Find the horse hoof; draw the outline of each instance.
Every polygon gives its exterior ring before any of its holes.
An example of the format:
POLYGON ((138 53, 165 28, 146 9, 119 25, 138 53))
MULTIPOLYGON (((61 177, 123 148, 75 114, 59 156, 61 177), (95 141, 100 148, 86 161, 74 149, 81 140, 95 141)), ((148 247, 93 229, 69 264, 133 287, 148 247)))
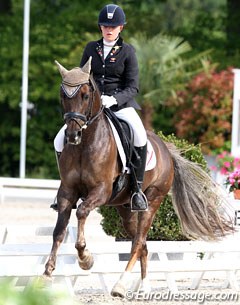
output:
POLYGON ((151 293, 151 286, 150 282, 148 278, 146 278, 142 280, 141 283, 139 290, 140 291, 144 293, 144 294, 148 294, 151 293))
POLYGON ((35 282, 39 287, 48 288, 52 287, 53 281, 52 277, 45 274, 41 275, 43 276, 38 276, 35 281, 35 282))
POLYGON ((94 263, 94 260, 92 255, 89 251, 89 250, 86 249, 84 252, 84 258, 82 259, 78 258, 78 262, 81 269, 86 270, 90 270, 92 267, 94 263))
POLYGON ((112 289, 111 294, 114 298, 115 297, 125 298, 126 290, 124 286, 120 283, 116 283, 112 289))
POLYGON ((51 275, 47 275, 45 272, 43 275, 38 277, 38 279, 43 281, 46 282, 52 282, 53 279, 52 279, 51 275))
POLYGON ((131 284, 130 290, 133 292, 137 292, 138 291, 142 281, 141 278, 138 277, 138 278, 133 279, 132 283, 131 284))

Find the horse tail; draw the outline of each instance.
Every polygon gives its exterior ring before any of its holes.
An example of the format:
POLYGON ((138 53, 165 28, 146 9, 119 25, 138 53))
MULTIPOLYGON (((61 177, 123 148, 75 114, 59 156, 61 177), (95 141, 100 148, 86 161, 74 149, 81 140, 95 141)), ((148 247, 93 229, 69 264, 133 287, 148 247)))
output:
POLYGON ((218 186, 210 176, 201 166, 183 157, 178 149, 173 146, 169 146, 168 148, 173 159, 174 167, 174 179, 171 192, 172 192, 172 201, 175 211, 178 216, 181 226, 184 235, 192 239, 218 240, 220 238, 234 232, 234 230, 231 218, 226 213, 227 201, 220 186, 218 186))

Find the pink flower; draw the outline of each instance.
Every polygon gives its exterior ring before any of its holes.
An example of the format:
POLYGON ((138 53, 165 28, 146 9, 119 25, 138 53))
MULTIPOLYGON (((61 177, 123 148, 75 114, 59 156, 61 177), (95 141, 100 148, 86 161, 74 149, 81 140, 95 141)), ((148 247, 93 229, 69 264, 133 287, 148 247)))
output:
POLYGON ((224 175, 227 175, 228 173, 227 169, 225 168, 221 168, 220 173, 224 175))
POLYGON ((210 169, 213 171, 217 171, 217 166, 212 165, 211 167, 210 165, 210 169))
POLYGON ((233 172, 229 173, 229 174, 226 180, 226 185, 230 185, 229 191, 231 192, 237 189, 240 189, 240 169, 235 169, 233 172))
POLYGON ((226 175, 227 175, 232 172, 236 169, 239 168, 240 170, 240 158, 234 157, 230 152, 224 151, 222 153, 218 155, 216 159, 217 163, 217 166, 220 170, 221 174, 226 175))
POLYGON ((229 161, 224 162, 223 164, 226 168, 230 168, 231 164, 229 161))

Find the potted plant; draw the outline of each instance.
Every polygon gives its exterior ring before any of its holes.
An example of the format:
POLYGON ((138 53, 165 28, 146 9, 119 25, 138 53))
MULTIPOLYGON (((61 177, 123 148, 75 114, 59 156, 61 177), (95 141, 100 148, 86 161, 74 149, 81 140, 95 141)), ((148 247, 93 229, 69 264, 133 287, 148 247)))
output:
POLYGON ((217 155, 216 162, 217 160, 217 169, 219 169, 221 174, 224 175, 229 175, 229 173, 234 172, 232 171, 236 168, 240 168, 240 158, 234 157, 231 153, 227 151, 223 151, 221 154, 217 155))
POLYGON ((225 185, 229 186, 229 192, 233 192, 234 194, 234 198, 236 199, 240 199, 240 168, 237 168, 232 172, 228 174, 225 185))
POLYGON ((223 186, 227 186, 226 183, 226 176, 227 176, 237 168, 240 168, 240 158, 233 156, 229 151, 225 150, 222 151, 222 152, 217 155, 216 155, 215 159, 216 161, 216 165, 212 166, 210 166, 213 176, 217 183, 218 183, 223 186))

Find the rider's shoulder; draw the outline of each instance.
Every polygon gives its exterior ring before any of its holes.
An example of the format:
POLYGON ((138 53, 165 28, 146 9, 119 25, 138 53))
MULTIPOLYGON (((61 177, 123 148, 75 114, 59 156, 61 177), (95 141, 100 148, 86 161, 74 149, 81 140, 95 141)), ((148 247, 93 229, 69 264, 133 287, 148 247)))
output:
POLYGON ((91 41, 86 44, 86 48, 91 48, 96 47, 100 44, 100 40, 96 40, 98 41, 91 41))

